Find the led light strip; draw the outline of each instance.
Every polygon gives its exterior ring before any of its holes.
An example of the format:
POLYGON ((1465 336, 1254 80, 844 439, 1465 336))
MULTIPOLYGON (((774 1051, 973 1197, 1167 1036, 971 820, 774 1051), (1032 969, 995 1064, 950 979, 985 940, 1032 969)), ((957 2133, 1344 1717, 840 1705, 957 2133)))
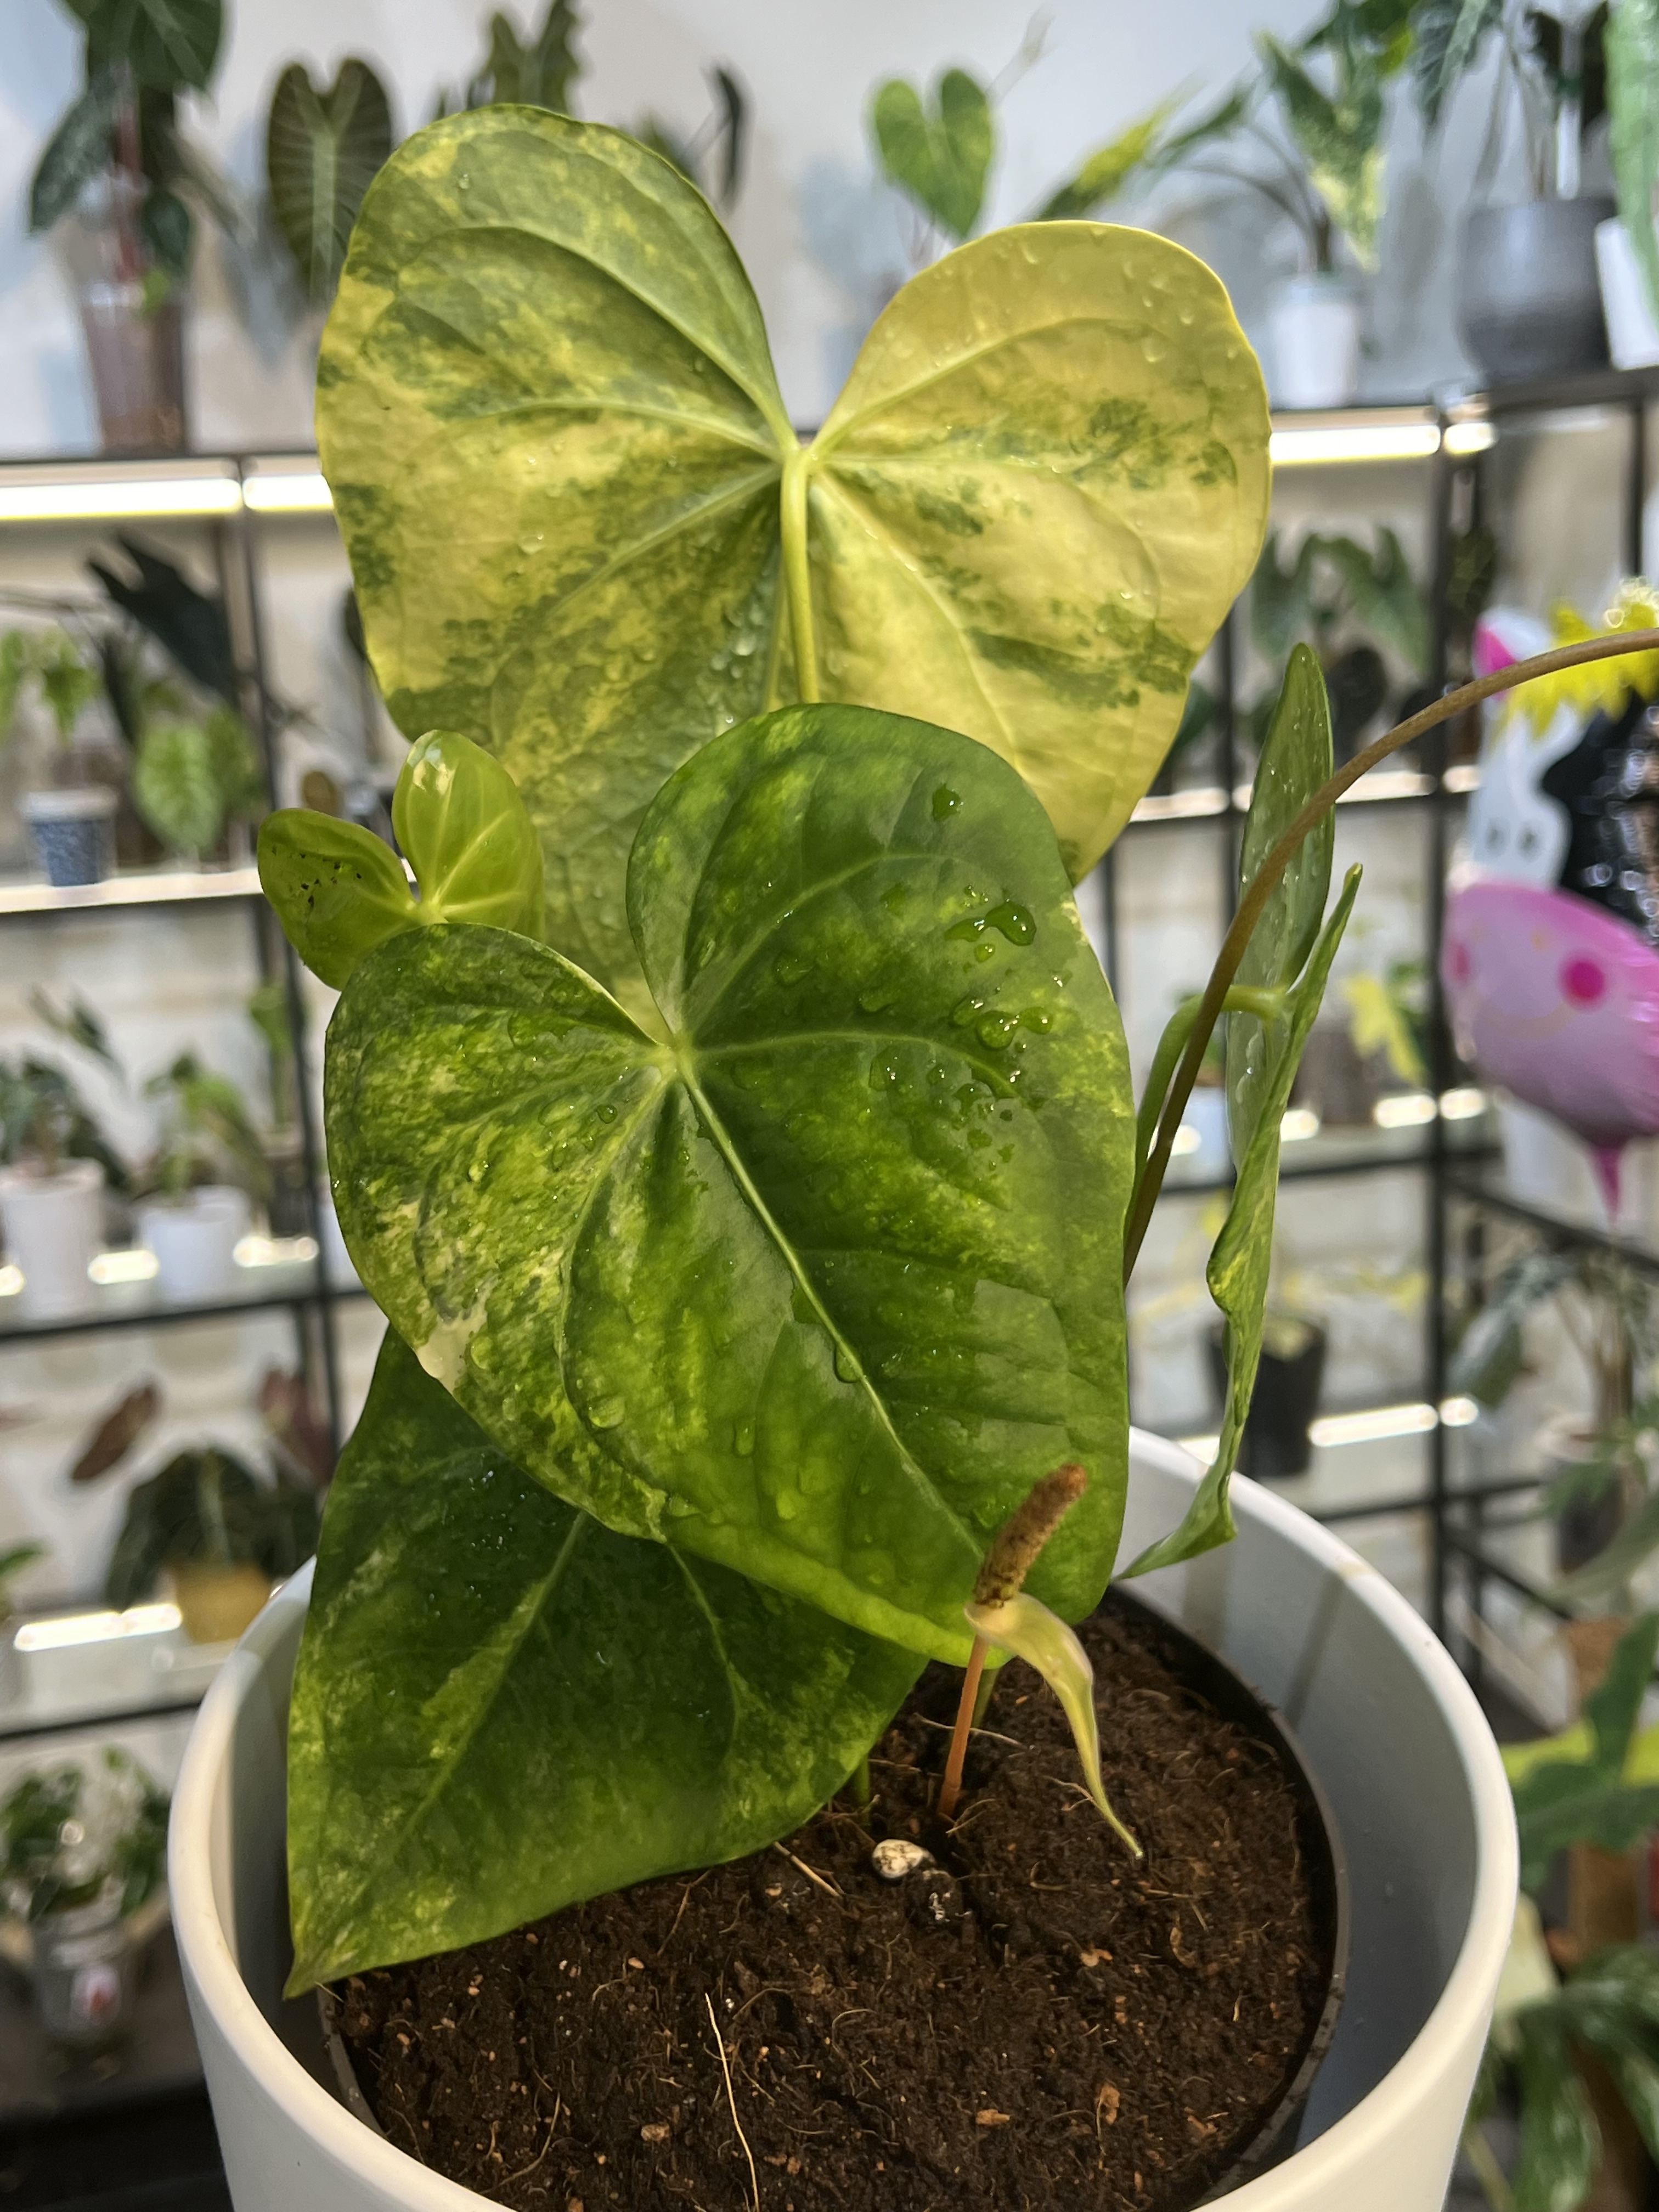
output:
POLYGON ((28 1621, 18 1628, 15 1639, 15 1648, 24 1654, 174 1632, 182 1626, 179 1608, 169 1601, 131 1607, 122 1612, 108 1610, 28 1621))
MULTIPOLYGON (((1442 1425, 1449 1428, 1467 1426, 1477 1419, 1480 1408, 1474 1399, 1455 1395, 1443 1400, 1437 1417, 1431 1403, 1417 1401, 1317 1419, 1310 1425, 1310 1439, 1317 1449, 1328 1449, 1425 1433, 1442 1425)), ((1206 1462, 1212 1458, 1220 1439, 1213 1435, 1181 1437, 1176 1441, 1195 1456, 1206 1462)))
POLYGON ((1441 432, 1434 422, 1322 426, 1275 428, 1271 434, 1270 458, 1275 468, 1330 464, 1394 461, 1431 459, 1440 450, 1441 432))
POLYGON ((0 524, 222 518, 245 510, 255 514, 328 514, 333 508, 326 481, 316 467, 264 467, 255 461, 243 480, 222 470, 187 471, 175 475, 105 475, 90 472, 64 479, 31 471, 0 471, 0 524))

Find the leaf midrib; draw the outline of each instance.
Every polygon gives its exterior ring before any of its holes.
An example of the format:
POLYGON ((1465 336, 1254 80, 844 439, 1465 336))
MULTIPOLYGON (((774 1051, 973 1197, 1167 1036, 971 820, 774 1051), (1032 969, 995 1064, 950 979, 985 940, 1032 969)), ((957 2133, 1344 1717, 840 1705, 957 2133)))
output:
MULTIPOLYGON (((841 1350, 858 1373, 858 1384, 902 1462, 925 1484, 936 1505, 976 1555, 982 1543, 939 1488, 931 1474, 916 1461, 895 1429, 888 1408, 872 1382, 862 1357, 833 1318, 797 1250, 767 1205, 732 1137, 695 1076, 682 1058, 678 1075, 742 1195, 784 1261, 832 1345, 841 1350)), ((915 1616, 936 1626, 924 1613, 915 1616)))
POLYGON ((1023 750, 1003 713, 987 689, 978 657, 973 653, 954 610, 864 501, 847 484, 822 475, 814 480, 813 489, 828 497, 838 498, 844 508, 879 545, 890 562, 927 599, 939 614, 960 656, 963 666, 999 734, 998 749, 1012 766, 1024 774, 1023 750))

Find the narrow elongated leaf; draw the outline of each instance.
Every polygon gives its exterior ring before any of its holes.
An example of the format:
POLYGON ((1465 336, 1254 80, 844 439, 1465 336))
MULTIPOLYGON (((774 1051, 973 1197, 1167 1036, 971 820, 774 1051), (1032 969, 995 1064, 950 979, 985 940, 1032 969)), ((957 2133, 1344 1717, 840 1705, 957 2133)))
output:
POLYGON ((1375 266, 1376 234, 1384 206, 1384 169, 1381 143, 1384 115, 1381 83, 1374 64, 1352 43, 1342 51, 1341 85, 1334 99, 1317 83, 1292 53, 1268 33, 1256 40, 1291 138, 1307 166, 1310 180, 1365 266, 1375 266))
POLYGON ((414 744, 397 781, 392 807, 394 830, 419 882, 423 921, 472 921, 539 937, 544 917, 544 893, 535 830, 511 777, 487 752, 453 732, 432 732, 414 744))
POLYGON ((1659 320, 1659 234, 1656 234, 1654 198, 1659 182, 1659 0, 1620 0, 1609 16, 1603 33, 1609 116, 1609 147, 1620 214, 1640 270, 1650 313, 1659 320))
POLYGON ((1184 251, 1141 232, 1088 223, 1019 225, 975 241, 913 279, 878 319, 812 448, 813 586, 825 684, 837 696, 927 716, 973 735, 1011 760, 1047 805, 1073 881, 1091 869, 1152 780, 1179 726, 1192 667, 1255 564, 1267 507, 1265 400, 1257 368, 1218 279, 1184 251))
POLYGON ((1164 125, 1178 102, 1168 100, 1088 156, 1072 178, 1054 192, 1037 213, 1039 222, 1087 218, 1120 193, 1137 170, 1148 164, 1164 125))
POLYGON ((921 1661, 710 1564, 610 1533, 515 1468, 389 1332, 362 1418, 343 1455, 328 1501, 290 1713, 289 1856, 295 1961, 289 1988, 485 1939, 578 1900, 658 1875, 738 1856, 788 1832, 830 1795, 884 1726, 919 1673, 921 1661))
POLYGON ((1137 1859, 1143 1856, 1140 1845, 1113 1810, 1106 1794, 1101 1766, 1092 1664, 1074 1632, 1024 1590, 990 1605, 970 1601, 964 1613, 978 1637, 1030 1664, 1053 1688, 1071 1727, 1089 1794, 1107 1822, 1137 1859))
POLYGON ((29 229, 33 233, 49 229, 70 212, 88 183, 109 164, 116 104, 116 81, 112 72, 100 70, 91 74, 88 83, 61 119, 40 156, 29 190, 29 229))
POLYGON ((1261 1088, 1256 1124, 1241 1159, 1230 1210, 1206 1267, 1206 1285, 1226 1321, 1227 1395, 1216 1455, 1178 1528, 1138 1556, 1126 1573, 1133 1577, 1196 1555, 1231 1540, 1235 1533, 1228 1489, 1249 1407, 1261 1354, 1271 1261, 1282 1118, 1308 1035, 1317 1015, 1331 965, 1357 896, 1361 870, 1350 870, 1341 894, 1319 936, 1302 977, 1292 990, 1283 1031, 1271 1036, 1272 1069, 1261 1088))
POLYGON ((1006 763, 957 734, 860 709, 788 708, 716 739, 664 788, 642 826, 630 866, 629 908, 664 1044, 555 952, 491 931, 446 927, 403 933, 356 969, 331 1027, 326 1085, 330 1152, 342 1225, 363 1279, 426 1367, 526 1470, 623 1534, 664 1536, 896 1642, 961 1662, 970 1647, 962 1613, 988 1539, 1042 1474, 1075 1459, 1091 1483, 1032 1574, 1034 1593, 1077 1619, 1103 1588, 1121 1520, 1127 1434, 1120 1238, 1132 1159, 1132 1101, 1117 1012, 1082 933, 1042 809, 1006 763))
POLYGON ((934 90, 932 113, 915 88, 903 80, 890 80, 878 88, 871 109, 872 131, 884 172, 950 237, 960 242, 972 232, 981 210, 987 178, 995 149, 995 122, 989 99, 976 80, 959 68, 945 71, 934 90))
MULTIPOLYGON (((447 118, 400 147, 366 197, 319 366, 319 441, 350 556, 370 653, 395 719, 408 733, 456 728, 495 752, 520 786, 544 841, 550 940, 642 1011, 645 1000, 623 907, 626 854, 643 809, 670 772, 708 738, 795 689, 780 566, 784 459, 795 450, 748 280, 706 202, 670 167, 621 133, 517 107, 447 118)), ((1075 880, 1092 865, 1150 781, 1177 727, 1190 671, 1254 562, 1266 513, 1267 418, 1261 379, 1217 279, 1183 251, 1142 232, 1042 224, 976 241, 908 285, 878 322, 806 465, 811 635, 824 695, 941 720, 1003 752, 1044 798, 1075 880)))
POLYGON ((380 80, 368 64, 352 56, 341 62, 331 87, 318 88, 303 63, 292 63, 278 78, 267 119, 265 161, 271 211, 312 301, 320 304, 330 297, 343 264, 351 231, 367 189, 392 150, 393 135, 389 101, 380 80))
POLYGON ((1413 74, 1419 106, 1430 132, 1438 128, 1447 100, 1462 76, 1475 65, 1487 34, 1502 22, 1503 0, 1421 0, 1414 17, 1415 40, 1413 74))
POLYGON ((1638 2130, 1650 2158, 1659 2159, 1659 2065, 1648 2049, 1627 2046, 1613 2051, 1602 2046, 1600 2053, 1638 2130))
POLYGON ((262 886, 301 960, 325 982, 341 989, 363 956, 387 938, 419 922, 415 900, 394 853, 368 829, 308 810, 281 809, 268 816, 259 828, 258 860, 262 886))
POLYGON ((1522 2103, 1520 2151, 1514 2182, 1516 2212, 1577 2212, 1589 2194, 1600 2148, 1599 2131, 1562 2022, 1553 2006, 1529 2007, 1516 2016, 1522 2103))
MULTIPOLYGON (((1277 706, 1257 765, 1242 847, 1239 877, 1241 896, 1249 889, 1262 863, 1304 805, 1331 775, 1334 758, 1330 710, 1321 665, 1311 647, 1293 647, 1277 706)), ((1318 936, 1328 892, 1334 845, 1334 815, 1328 810, 1303 841, 1275 887, 1250 937, 1236 980, 1241 987, 1283 989, 1298 976, 1318 936)), ((1273 1086, 1278 1062, 1268 1024, 1252 1012, 1232 1012, 1226 1017, 1226 1079, 1229 1118, 1236 1158, 1243 1156, 1255 1135, 1264 1097, 1273 1086)))

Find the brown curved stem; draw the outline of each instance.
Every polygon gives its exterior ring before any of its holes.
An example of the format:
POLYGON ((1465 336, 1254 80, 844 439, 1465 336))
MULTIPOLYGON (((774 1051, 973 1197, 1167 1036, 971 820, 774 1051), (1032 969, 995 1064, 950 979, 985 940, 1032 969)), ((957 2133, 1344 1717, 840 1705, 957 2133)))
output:
POLYGON ((1123 1276, 1127 1283, 1139 1252, 1172 1152, 1173 1144, 1212 1032, 1261 913, 1291 860, 1310 830, 1349 788, 1376 765, 1416 738, 1486 699, 1547 675, 1597 660, 1659 650, 1659 628, 1595 638, 1553 649, 1458 687, 1374 741, 1332 776, 1306 803, 1263 860, 1244 891, 1207 982, 1187 1045, 1168 1092, 1146 1164, 1136 1186, 1125 1229, 1123 1276))

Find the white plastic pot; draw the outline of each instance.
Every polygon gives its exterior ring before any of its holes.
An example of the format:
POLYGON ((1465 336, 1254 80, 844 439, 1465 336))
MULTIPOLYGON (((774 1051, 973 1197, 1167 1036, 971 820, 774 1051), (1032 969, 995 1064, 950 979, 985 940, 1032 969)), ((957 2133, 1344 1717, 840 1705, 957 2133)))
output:
POLYGON ((1599 285, 1610 356, 1615 368, 1625 370, 1659 365, 1659 332, 1630 236, 1623 222, 1615 219, 1599 223, 1594 234, 1599 285))
MULTIPOLYGON (((1332 2049, 1315 2083, 1297 2151, 1222 2200, 1236 2212, 1439 2212, 1512 1927, 1517 1856, 1509 1791, 1496 1747, 1474 1698, 1449 1657, 1401 1596, 1336 1538, 1276 1497, 1241 1479, 1234 1486, 1237 1543, 1140 1583, 1145 1596, 1220 1652, 1286 1715, 1332 1802, 1348 1856, 1352 1891, 1352 1946, 1346 1999, 1332 2049)), ((284 1735, 291 1677, 311 1582, 308 1568, 278 1592, 219 1674, 195 1723, 173 1797, 168 1871, 175 1932, 235 2212, 476 2212, 483 2200, 421 2165, 356 2118, 331 2089, 313 2002, 285 2002, 284 1735)), ((1199 1479, 1195 1463, 1173 1444, 1134 1437, 1126 1556, 1175 1524, 1199 1479)))
POLYGON ((251 1212, 246 1195, 234 1186, 199 1186, 176 1200, 152 1199, 136 1208, 136 1224, 140 1243, 156 1256, 158 1288, 164 1297, 181 1304, 205 1304, 227 1297, 238 1285, 235 1246, 248 1231, 251 1212))
POLYGON ((1279 289, 1268 314, 1275 404, 1289 409, 1327 409, 1346 405, 1355 398, 1359 383, 1361 305, 1345 278, 1332 271, 1292 278, 1279 289))
POLYGON ((97 1162, 71 1160, 49 1177, 22 1167, 0 1170, 0 1221, 7 1257, 24 1275, 23 1303, 28 1314, 40 1317, 64 1316, 89 1309, 96 1295, 87 1271, 102 1246, 104 1170, 97 1162))

